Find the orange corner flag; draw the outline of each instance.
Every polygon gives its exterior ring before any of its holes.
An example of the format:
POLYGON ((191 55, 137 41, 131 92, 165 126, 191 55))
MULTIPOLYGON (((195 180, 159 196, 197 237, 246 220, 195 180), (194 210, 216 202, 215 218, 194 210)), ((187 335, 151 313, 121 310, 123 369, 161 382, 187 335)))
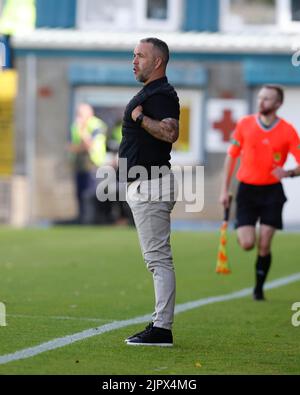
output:
POLYGON ((226 244, 227 244, 227 223, 223 223, 222 227, 221 228, 221 233, 219 247, 218 251, 217 260, 216 272, 222 274, 228 274, 232 272, 229 268, 226 244))
POLYGON ((219 245, 217 258, 216 273, 223 274, 230 274, 231 272, 228 261, 227 250, 227 232, 229 216, 230 212, 230 208, 232 200, 232 195, 230 195, 229 198, 229 203, 227 208, 225 208, 224 216, 224 220, 221 227, 219 245))

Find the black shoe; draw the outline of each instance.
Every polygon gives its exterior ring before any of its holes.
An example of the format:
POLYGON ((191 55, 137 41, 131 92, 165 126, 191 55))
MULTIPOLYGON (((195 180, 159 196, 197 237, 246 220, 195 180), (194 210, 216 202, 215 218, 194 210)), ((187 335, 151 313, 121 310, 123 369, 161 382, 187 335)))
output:
POLYGON ((173 347, 173 338, 171 330, 166 329, 153 326, 153 323, 152 326, 144 331, 138 334, 127 339, 126 341, 127 345, 144 346, 150 346, 173 347))
POLYGON ((137 333, 125 339, 125 343, 127 343, 127 341, 138 336, 139 336, 145 332, 150 330, 150 328, 151 330, 153 326, 153 322, 150 322, 145 328, 144 330, 137 333))
POLYGON ((265 301, 265 299, 264 295, 263 290, 260 290, 255 288, 253 294, 253 299, 256 301, 265 301))

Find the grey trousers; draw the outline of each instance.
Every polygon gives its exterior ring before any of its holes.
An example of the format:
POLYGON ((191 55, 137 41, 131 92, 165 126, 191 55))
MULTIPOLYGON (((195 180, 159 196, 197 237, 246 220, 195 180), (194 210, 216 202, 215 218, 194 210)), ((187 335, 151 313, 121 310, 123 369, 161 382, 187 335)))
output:
POLYGON ((143 181, 138 180, 128 184, 127 191, 127 201, 132 211, 144 260, 153 277, 155 296, 155 310, 152 316, 154 326, 171 330, 174 318, 175 296, 175 275, 170 243, 170 215, 175 203, 175 194, 174 177, 173 172, 169 174, 159 179, 143 181))

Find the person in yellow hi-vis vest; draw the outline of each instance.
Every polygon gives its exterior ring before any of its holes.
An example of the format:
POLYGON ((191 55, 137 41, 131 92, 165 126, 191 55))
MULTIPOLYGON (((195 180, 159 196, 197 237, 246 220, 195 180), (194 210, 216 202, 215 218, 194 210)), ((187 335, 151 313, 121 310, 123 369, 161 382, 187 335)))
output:
POLYGON ((4 2, 0 0, 0 34, 10 35, 17 34, 26 33, 34 30, 35 26, 36 16, 36 9, 35 0, 5 0, 4 2), (1 2, 3 7, 1 8, 1 2))
POLYGON ((71 127, 71 142, 69 145, 69 150, 72 155, 72 162, 74 171, 74 175, 76 187, 76 195, 78 202, 78 207, 79 211, 78 222, 82 224, 90 223, 94 223, 94 218, 90 218, 95 214, 96 194, 96 174, 97 168, 101 166, 105 161, 106 157, 106 140, 107 126, 105 122, 95 116, 93 109, 89 104, 81 103, 78 107, 76 113, 76 117, 71 127))

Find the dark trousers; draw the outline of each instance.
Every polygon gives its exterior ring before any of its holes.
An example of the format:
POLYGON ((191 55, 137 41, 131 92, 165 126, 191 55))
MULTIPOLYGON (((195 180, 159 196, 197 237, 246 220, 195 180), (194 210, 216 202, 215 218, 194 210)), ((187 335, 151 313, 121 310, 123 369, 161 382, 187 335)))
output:
POLYGON ((112 211, 112 205, 110 201, 102 202, 98 201, 96 194, 97 185, 95 172, 90 172, 78 172, 76 175, 76 194, 78 202, 78 222, 81 224, 91 225, 96 224, 110 224, 113 222, 112 211))
POLYGON ((96 183, 95 176, 93 172, 77 172, 75 176, 76 188, 76 195, 78 203, 78 222, 82 224, 86 222, 86 213, 87 209, 86 205, 87 195, 90 194, 95 193, 96 183))

